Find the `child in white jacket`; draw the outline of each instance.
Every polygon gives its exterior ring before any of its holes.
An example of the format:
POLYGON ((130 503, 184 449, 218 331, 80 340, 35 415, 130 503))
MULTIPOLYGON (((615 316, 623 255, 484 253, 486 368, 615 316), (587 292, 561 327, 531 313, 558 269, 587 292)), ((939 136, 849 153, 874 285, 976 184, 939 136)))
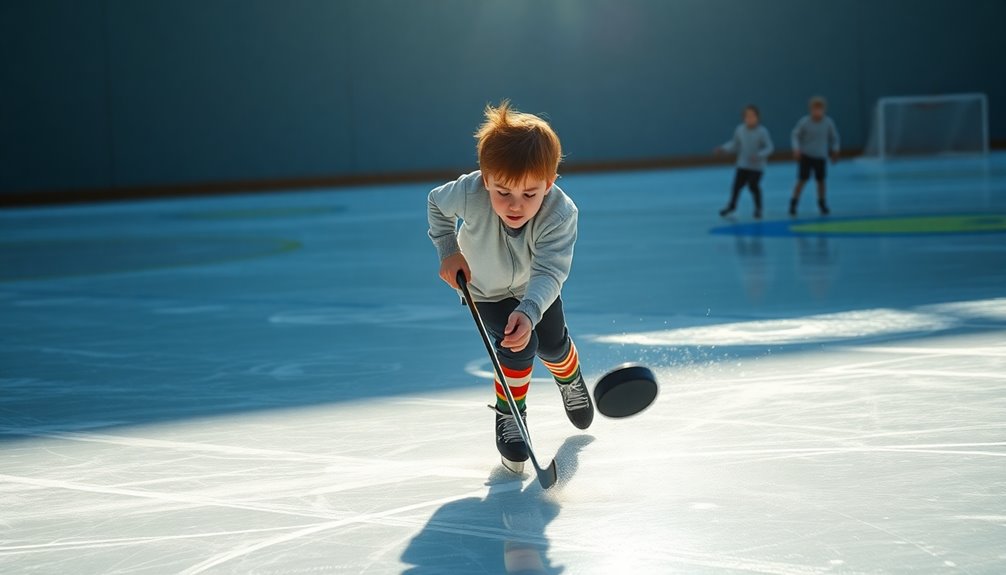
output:
POLYGON ((440 257, 440 277, 457 290, 456 275, 462 270, 487 330, 493 336, 507 382, 495 381, 496 442, 505 466, 519 474, 528 458, 527 447, 519 434, 514 417, 519 415, 526 422, 525 402, 535 356, 539 357, 552 374, 561 393, 568 418, 577 428, 586 429, 593 420, 593 406, 581 372, 577 352, 566 328, 560 292, 570 270, 577 231, 577 207, 555 183, 562 150, 559 139, 548 123, 536 116, 515 111, 505 101, 498 107, 486 107, 485 120, 476 134, 480 169, 433 190, 428 197, 429 234, 440 257), (504 395, 502 384, 508 385, 521 413, 513 415, 504 395))

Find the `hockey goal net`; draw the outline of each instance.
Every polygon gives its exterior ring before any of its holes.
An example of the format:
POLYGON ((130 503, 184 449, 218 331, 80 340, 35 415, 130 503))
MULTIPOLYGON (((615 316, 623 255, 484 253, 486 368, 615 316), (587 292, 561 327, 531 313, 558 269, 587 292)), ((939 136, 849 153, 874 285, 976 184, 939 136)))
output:
POLYGON ((864 155, 885 159, 907 156, 917 156, 951 154, 984 154, 988 152, 989 142, 987 97, 980 93, 919 96, 893 96, 879 99, 876 105, 868 144, 864 155))

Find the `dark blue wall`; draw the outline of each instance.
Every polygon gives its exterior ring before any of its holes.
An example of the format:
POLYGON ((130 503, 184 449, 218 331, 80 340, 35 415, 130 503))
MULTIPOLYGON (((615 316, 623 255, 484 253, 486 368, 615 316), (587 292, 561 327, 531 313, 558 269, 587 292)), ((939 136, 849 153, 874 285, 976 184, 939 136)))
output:
POLYGON ((547 113, 563 139, 570 164, 702 154, 727 137, 745 102, 761 104, 764 120, 782 148, 809 95, 825 94, 848 148, 864 144, 872 102, 884 95, 983 90, 991 98, 993 139, 1006 140, 1006 76, 1004 69, 1006 2, 931 0, 776 0, 757 2, 742 0, 353 0, 171 0, 22 0, 0 3, 0 191, 122 187, 404 172, 472 167, 474 160, 472 133, 484 104, 507 96, 526 111, 547 113))

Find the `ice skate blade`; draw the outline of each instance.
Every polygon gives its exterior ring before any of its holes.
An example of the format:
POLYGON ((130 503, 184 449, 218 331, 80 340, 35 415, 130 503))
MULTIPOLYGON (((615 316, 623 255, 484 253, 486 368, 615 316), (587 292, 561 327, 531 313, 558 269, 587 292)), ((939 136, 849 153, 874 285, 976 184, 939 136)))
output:
POLYGON ((502 465, 510 471, 517 474, 523 474, 525 463, 524 461, 514 462, 516 461, 511 461, 505 458, 501 458, 502 465))

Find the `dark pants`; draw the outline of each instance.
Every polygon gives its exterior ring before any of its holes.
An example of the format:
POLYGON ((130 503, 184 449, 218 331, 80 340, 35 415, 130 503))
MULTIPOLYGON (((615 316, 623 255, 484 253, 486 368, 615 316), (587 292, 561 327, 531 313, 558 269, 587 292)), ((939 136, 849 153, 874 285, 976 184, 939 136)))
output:
POLYGON ((762 207, 762 197, 760 183, 763 173, 762 171, 752 170, 744 168, 737 168, 733 184, 731 198, 728 207, 731 211, 735 209, 741 190, 746 186, 750 189, 754 202, 756 211, 761 211, 762 207))
POLYGON ((821 158, 813 157, 805 155, 801 155, 798 164, 798 180, 804 182, 810 178, 812 171, 816 181, 820 182, 825 180, 826 176, 826 158, 821 158))
POLYGON ((518 299, 510 298, 497 302, 477 302, 476 306, 490 335, 495 341, 496 350, 502 365, 513 370, 524 370, 532 366, 535 355, 544 361, 555 363, 565 359, 570 350, 571 343, 563 314, 561 298, 557 299, 545 312, 541 320, 534 329, 528 344, 523 350, 516 352, 500 346, 509 317, 519 303, 518 299))

